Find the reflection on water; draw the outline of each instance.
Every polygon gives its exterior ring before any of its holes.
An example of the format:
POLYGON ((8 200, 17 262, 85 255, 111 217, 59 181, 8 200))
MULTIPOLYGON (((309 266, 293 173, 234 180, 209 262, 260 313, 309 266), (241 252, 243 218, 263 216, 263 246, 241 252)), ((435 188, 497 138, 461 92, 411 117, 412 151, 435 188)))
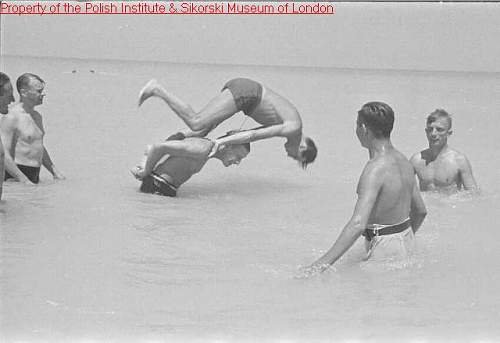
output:
MULTIPOLYGON (((499 292, 497 231, 499 156, 494 154, 496 111, 500 104, 498 75, 377 72, 225 66, 197 66, 61 60, 6 59, 6 71, 14 77, 27 70, 38 71, 48 82, 46 104, 40 107, 47 127, 46 143, 57 166, 69 179, 54 183, 45 171, 40 185, 33 188, 6 182, 0 210, 1 230, 1 329, 3 340, 31 340, 66 341, 76 339, 114 340, 157 339, 192 340, 208 339, 235 340, 318 340, 341 339, 377 340, 412 339, 499 339, 499 292), (363 102, 382 99, 395 107, 397 119, 392 141, 408 156, 425 146, 424 119, 437 106, 454 112, 454 135, 449 142, 468 155, 483 193, 473 196, 468 193, 424 193, 429 215, 417 235, 418 251, 409 261, 362 262, 364 247, 360 239, 335 267, 320 275, 305 279, 296 277, 300 266, 308 265, 328 249, 351 214, 357 178, 368 156, 354 136, 354 116, 363 102), (303 115, 305 129, 318 143, 320 153, 317 161, 304 173, 285 153, 280 139, 254 143, 250 154, 239 167, 225 168, 215 160, 181 188, 177 199, 137 193, 138 183, 128 171, 140 158, 146 144, 163 139, 184 126, 160 101, 153 100, 137 110, 136 95, 143 83, 153 76, 198 109, 232 76, 250 76, 262 80, 294 101, 303 115), (96 70, 92 73, 62 73, 73 70, 96 70)), ((218 128, 214 136, 241 125, 244 117, 238 116, 218 128)))

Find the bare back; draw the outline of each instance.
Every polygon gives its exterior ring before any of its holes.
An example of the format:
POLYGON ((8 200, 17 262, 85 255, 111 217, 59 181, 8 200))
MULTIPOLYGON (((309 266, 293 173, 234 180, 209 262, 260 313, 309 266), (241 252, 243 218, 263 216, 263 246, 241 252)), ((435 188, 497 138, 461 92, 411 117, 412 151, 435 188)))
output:
MULTIPOLYGON (((182 145, 183 153, 175 152, 171 152, 166 160, 162 162, 155 167, 154 172, 160 175, 177 187, 181 185, 201 170, 208 160, 208 156, 214 143, 208 139, 193 137, 178 141, 182 145)), ((177 141, 171 141, 167 143, 172 143, 177 141)))
POLYGON ((408 218, 410 212, 412 200, 412 194, 415 184, 415 178, 413 168, 405 156, 393 148, 391 151, 374 159, 369 161, 365 168, 365 172, 372 173, 376 173, 376 177, 380 180, 381 186, 368 220, 368 224, 393 224, 401 222, 408 218))
POLYGON ((255 121, 264 126, 278 125, 286 123, 294 127, 299 132, 302 128, 302 122, 299 114, 295 106, 288 100, 267 87, 263 87, 263 92, 262 99, 260 103, 251 115, 251 116, 255 121))
POLYGON ((165 178, 175 186, 178 187, 184 183, 188 180, 195 174, 199 172, 206 163, 208 159, 202 159, 179 156, 170 156, 163 162, 156 167, 154 171, 158 174, 165 178))

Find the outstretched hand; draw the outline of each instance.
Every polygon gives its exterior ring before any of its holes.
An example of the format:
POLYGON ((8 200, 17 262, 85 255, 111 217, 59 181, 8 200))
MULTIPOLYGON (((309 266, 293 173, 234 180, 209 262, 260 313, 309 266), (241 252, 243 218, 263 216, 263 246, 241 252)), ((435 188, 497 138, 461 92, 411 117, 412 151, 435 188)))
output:
POLYGON ((145 177, 147 176, 147 174, 144 169, 140 166, 137 166, 130 170, 132 174, 136 179, 141 180, 145 177))
POLYGON ((221 144, 218 143, 216 139, 214 142, 213 140, 214 145, 208 156, 208 158, 210 158, 214 156, 217 152, 225 147, 225 145, 221 144))
POLYGON ((323 272, 331 266, 327 264, 318 264, 314 263, 308 266, 303 266, 299 267, 299 269, 295 277, 299 279, 303 279, 312 277, 319 274, 323 272))

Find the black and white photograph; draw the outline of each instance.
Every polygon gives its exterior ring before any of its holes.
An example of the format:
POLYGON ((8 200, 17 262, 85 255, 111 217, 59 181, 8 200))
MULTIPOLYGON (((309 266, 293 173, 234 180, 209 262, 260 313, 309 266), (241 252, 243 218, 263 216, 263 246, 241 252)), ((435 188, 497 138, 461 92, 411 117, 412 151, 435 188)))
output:
POLYGON ((500 123, 500 2, 480 1, 349 1, 331 2, 257 1, 0 1, 0 342, 33 342, 193 342, 198 343, 281 342, 500 342, 499 228, 494 219, 500 212, 500 155, 496 125, 500 123))

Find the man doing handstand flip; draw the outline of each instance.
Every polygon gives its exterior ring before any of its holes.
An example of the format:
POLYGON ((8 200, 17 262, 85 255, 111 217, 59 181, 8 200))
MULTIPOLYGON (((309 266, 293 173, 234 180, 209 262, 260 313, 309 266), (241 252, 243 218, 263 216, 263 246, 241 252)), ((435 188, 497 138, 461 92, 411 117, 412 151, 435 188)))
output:
POLYGON ((187 125, 190 129, 203 135, 205 135, 222 122, 240 111, 263 126, 253 129, 244 131, 216 140, 215 150, 223 145, 246 143, 273 137, 286 137, 285 149, 288 155, 298 161, 303 168, 316 159, 317 149, 313 140, 302 133, 302 123, 300 115, 292 103, 277 93, 255 81, 243 78, 237 78, 225 83, 221 93, 211 100, 200 112, 196 112, 187 104, 168 91, 154 79, 148 82, 141 91, 139 97, 139 106, 147 99, 154 96, 163 99, 167 104, 187 125))

